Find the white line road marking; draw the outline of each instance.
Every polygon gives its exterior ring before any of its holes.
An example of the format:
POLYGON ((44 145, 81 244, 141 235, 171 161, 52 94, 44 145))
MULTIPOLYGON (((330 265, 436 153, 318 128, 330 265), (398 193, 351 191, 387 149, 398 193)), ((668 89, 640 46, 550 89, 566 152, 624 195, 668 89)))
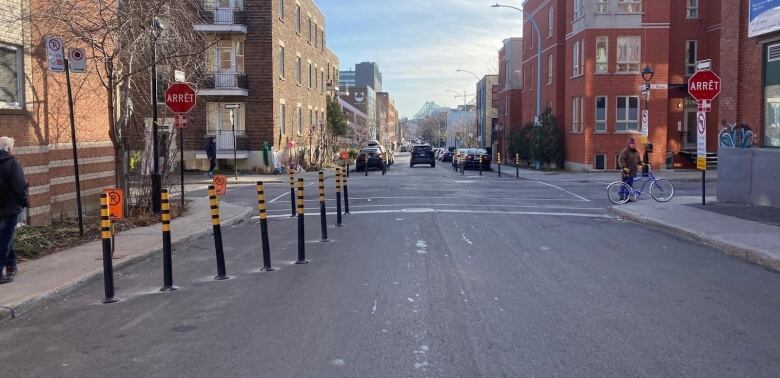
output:
POLYGON ((536 181, 537 183, 551 187, 558 189, 573 196, 578 198, 583 201, 588 202, 590 202, 590 200, 571 192, 558 186, 544 182, 540 181, 536 181))
POLYGON ((513 197, 496 197, 474 196, 467 196, 462 196, 456 197, 448 196, 410 196, 388 197, 376 197, 366 198, 350 197, 350 200, 364 200, 371 201, 379 199, 425 199, 429 200, 433 198, 438 199, 447 199, 468 200, 472 199, 493 200, 508 200, 515 201, 519 200, 526 201, 554 201, 577 202, 590 201, 586 199, 581 200, 579 199, 570 199, 548 198, 535 198, 513 197))
MULTIPOLYGON (((279 196, 275 198, 268 202, 269 204, 274 202, 284 197, 285 196, 290 194, 290 193, 286 191, 286 192, 279 196)), ((314 182, 304 185, 304 187, 308 187, 313 185, 316 183, 314 182)), ((315 200, 308 200, 313 202, 315 200)))
MULTIPOLYGON (((419 213, 450 213, 473 214, 495 214, 518 215, 558 216, 563 217, 597 218, 614 219, 614 217, 608 215, 602 214, 572 213, 541 212, 531 211, 501 211, 479 210, 433 209, 428 208, 410 209, 383 210, 355 211, 350 213, 351 215, 372 214, 392 214, 405 213, 407 214, 416 212, 419 213)), ((269 215, 268 219, 277 218, 290 218, 290 215, 269 215)), ((320 216, 320 213, 306 213, 305 216, 320 216)), ((327 215, 335 215, 335 212, 328 212, 327 215)), ((251 218, 258 219, 258 215, 251 218)))

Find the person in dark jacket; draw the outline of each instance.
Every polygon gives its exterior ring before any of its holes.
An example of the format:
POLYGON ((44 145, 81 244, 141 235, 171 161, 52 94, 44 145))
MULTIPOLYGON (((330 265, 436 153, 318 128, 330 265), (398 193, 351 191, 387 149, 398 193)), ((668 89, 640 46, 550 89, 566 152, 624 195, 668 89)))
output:
POLYGON ((216 167, 216 153, 217 149, 215 139, 214 137, 209 137, 206 146, 206 154, 209 161, 209 170, 208 174, 210 178, 213 177, 214 171, 216 167))
POLYGON ((20 212, 24 208, 29 206, 28 202, 27 185, 22 166, 11 153, 14 145, 14 139, 7 137, 0 137, 0 269, 4 268, 5 274, 0 270, 0 284, 11 282, 16 273, 16 259, 13 253, 13 237, 20 212))
MULTIPOLYGON (((632 136, 628 141, 627 147, 621 151, 618 160, 622 175, 622 180, 633 189, 634 178, 638 175, 639 169, 643 164, 641 156, 636 148, 636 141, 632 136)), ((621 193, 621 200, 625 200, 625 196, 630 196, 630 193, 621 193)))

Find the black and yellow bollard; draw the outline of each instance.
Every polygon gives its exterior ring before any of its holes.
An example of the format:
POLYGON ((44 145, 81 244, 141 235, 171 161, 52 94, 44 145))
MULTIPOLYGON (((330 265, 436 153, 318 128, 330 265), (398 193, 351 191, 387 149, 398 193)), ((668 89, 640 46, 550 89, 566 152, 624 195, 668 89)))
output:
POLYGON ((342 226, 341 199, 341 173, 339 167, 336 170, 336 193, 337 215, 337 226, 340 227, 342 226))
POLYGON ((465 175, 466 157, 466 155, 464 155, 461 160, 460 163, 460 172, 462 176, 465 175))
POLYGON ((115 296, 114 288, 113 271, 111 232, 111 222, 109 216, 108 201, 107 194, 103 193, 100 198, 100 212, 101 220, 100 224, 101 228, 102 250, 104 287, 104 298, 101 303, 107 304, 119 301, 115 296))
POLYGON ((321 170, 318 175, 319 187, 319 199, 320 205, 321 227, 321 242, 328 242, 327 225, 326 205, 325 188, 325 183, 324 174, 321 170))
POLYGON ((387 170, 389 166, 389 164, 388 166, 389 160, 386 152, 382 153, 382 175, 385 175, 387 170))
POLYGON ((299 177, 297 188, 297 205, 298 227, 298 259, 295 264, 307 264, 310 262, 306 260, 305 253, 305 247, 304 206, 304 180, 299 177))
POLYGON ((257 182, 257 193, 258 207, 261 230, 262 256, 263 258, 263 267, 260 271, 269 272, 274 271, 271 262, 267 221, 267 207, 265 199, 264 186, 263 182, 257 182))
POLYGON ((217 264, 217 276, 214 277, 215 280, 225 280, 230 278, 227 275, 226 270, 222 236, 221 231, 221 226, 219 214, 219 204, 217 198, 215 187, 211 184, 208 188, 209 198, 211 213, 211 221, 213 228, 213 232, 217 264))
POLYGON ((343 181, 343 187, 344 207, 344 213, 346 214, 350 214, 349 207, 348 186, 348 176, 346 176, 342 175, 343 181))
POLYGON ((291 171, 289 174, 290 193, 291 203, 291 217, 295 217, 296 215, 296 211, 295 190, 295 180, 294 175, 291 171))
POLYGON ((501 170, 501 154, 499 151, 497 154, 497 164, 498 172, 498 176, 500 179, 502 175, 501 170))
POLYGON ((519 153, 516 153, 515 156, 516 175, 517 180, 518 179, 520 178, 519 173, 519 166, 520 164, 519 153))
POLYGON ((172 271, 172 253, 170 227, 170 211, 169 194, 167 189, 162 189, 161 196, 161 218, 163 238, 163 252, 164 284, 160 291, 173 291, 177 289, 173 284, 172 271))
POLYGON ((482 176, 482 171, 483 159, 482 155, 480 155, 478 156, 479 172, 479 176, 482 176))

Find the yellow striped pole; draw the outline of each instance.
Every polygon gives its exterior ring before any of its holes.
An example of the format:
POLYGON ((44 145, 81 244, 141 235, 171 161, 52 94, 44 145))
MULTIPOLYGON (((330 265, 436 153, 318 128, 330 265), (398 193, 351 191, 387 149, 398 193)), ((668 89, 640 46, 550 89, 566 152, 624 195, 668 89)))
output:
POLYGON ((516 153, 515 156, 516 174, 516 178, 520 179, 519 178, 519 164, 520 162, 519 153, 516 153))
POLYGON ((289 175, 290 192, 291 204, 291 217, 295 217, 296 215, 296 211, 295 190, 295 180, 294 173, 290 172, 289 175))
MULTIPOLYGON (((341 201, 341 173, 340 168, 336 168, 336 189, 337 211, 337 226, 340 227, 342 226, 342 222, 341 201)), ((368 166, 366 164, 366 170, 368 170, 368 166)))
POLYGON ((213 232, 217 264, 217 276, 214 277, 215 280, 225 280, 229 278, 226 272, 225 260, 223 246, 219 213, 219 204, 217 198, 215 187, 211 184, 208 188, 209 198, 211 213, 211 221, 213 228, 213 232))
POLYGON ((501 171, 501 162, 502 164, 501 158, 501 154, 499 151, 497 154, 497 160, 498 174, 499 178, 502 176, 501 171))
POLYGON ((104 290, 105 298, 101 301, 105 304, 118 302, 118 300, 115 296, 114 288, 111 234, 111 222, 109 218, 108 199, 107 194, 103 193, 100 197, 100 212, 101 220, 100 222, 101 230, 103 266, 104 290))
POLYGON ((173 284, 172 273, 172 252, 170 226, 170 212, 169 193, 167 189, 161 189, 161 218, 163 241, 164 286, 159 291, 173 291, 177 289, 173 284))
POLYGON ((264 190, 264 185, 262 181, 257 182, 257 195, 259 216, 260 220, 262 245, 263 267, 261 270, 266 272, 275 271, 271 264, 270 250, 268 233, 267 218, 267 207, 264 190))
POLYGON ((482 155, 480 155, 478 156, 479 172, 479 176, 482 176, 482 171, 483 159, 482 155))
POLYGON ((305 253, 305 239, 304 235, 305 231, 304 222, 304 180, 301 178, 298 179, 297 194, 297 205, 298 227, 298 259, 295 264, 306 264, 310 263, 306 260, 305 253))
POLYGON ((318 175, 319 191, 320 210, 321 224, 321 242, 328 242, 327 225, 326 205, 325 186, 324 172, 320 171, 318 175))
POLYGON ((349 206, 348 187, 348 175, 342 175, 343 182, 343 186, 344 208, 344 213, 346 214, 350 214, 349 206))

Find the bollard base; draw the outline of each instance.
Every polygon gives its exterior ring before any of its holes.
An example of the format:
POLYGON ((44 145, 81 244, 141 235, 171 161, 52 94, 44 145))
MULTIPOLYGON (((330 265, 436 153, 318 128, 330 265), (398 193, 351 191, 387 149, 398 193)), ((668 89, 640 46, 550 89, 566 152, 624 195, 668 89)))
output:
POLYGON ((344 225, 342 224, 337 224, 336 227, 344 227, 344 225))
POLYGON ((223 276, 218 275, 213 277, 213 280, 218 281, 222 281, 231 279, 231 277, 227 275, 223 276))
POLYGON ((294 263, 297 265, 302 265, 309 264, 310 262, 306 260, 299 260, 294 263))
POLYGON ((322 239, 318 241, 322 243, 327 243, 331 241, 330 239, 322 239))
POLYGON ((264 272, 272 272, 276 270, 275 268, 271 267, 264 267, 259 271, 264 272))
POLYGON ((115 303, 119 301, 119 299, 115 297, 110 297, 112 298, 106 298, 101 301, 102 304, 108 304, 115 303))
POLYGON ((164 286, 158 291, 165 292, 174 291, 178 289, 178 287, 174 286, 164 286))

